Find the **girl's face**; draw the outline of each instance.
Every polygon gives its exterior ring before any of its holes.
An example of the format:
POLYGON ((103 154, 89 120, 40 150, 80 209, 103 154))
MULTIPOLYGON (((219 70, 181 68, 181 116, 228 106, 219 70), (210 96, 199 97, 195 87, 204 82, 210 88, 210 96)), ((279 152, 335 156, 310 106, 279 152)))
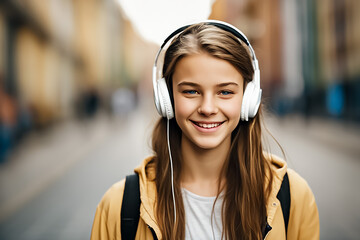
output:
POLYGON ((200 148, 205 149, 214 149, 227 144, 230 146, 231 140, 231 133, 236 127, 240 119, 240 115, 243 92, 243 77, 229 62, 211 56, 207 54, 197 54, 184 57, 177 64, 173 76, 173 89, 175 116, 177 123, 182 131, 182 141, 188 141, 200 148))

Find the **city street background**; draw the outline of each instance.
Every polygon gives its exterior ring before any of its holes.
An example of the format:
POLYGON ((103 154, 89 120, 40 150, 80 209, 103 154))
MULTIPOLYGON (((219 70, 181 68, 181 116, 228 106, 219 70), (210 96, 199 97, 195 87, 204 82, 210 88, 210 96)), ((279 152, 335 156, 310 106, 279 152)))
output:
POLYGON ((173 30, 188 23, 209 19, 222 20, 234 25, 246 34, 256 52, 261 72, 262 102, 266 105, 265 124, 276 140, 264 131, 266 141, 270 151, 285 158, 290 166, 306 179, 314 193, 319 210, 321 239, 359 239, 360 233, 360 135, 360 7, 360 0, 333 1, 289 0, 284 1, 248 0, 177 0, 173 1, 119 0, 1 0, 0 5, 0 240, 89 239, 96 207, 106 190, 113 184, 123 178, 152 153, 150 143, 153 126, 158 117, 152 99, 152 69, 156 52, 165 37, 173 30), (285 153, 284 157, 276 142, 278 140, 285 153))

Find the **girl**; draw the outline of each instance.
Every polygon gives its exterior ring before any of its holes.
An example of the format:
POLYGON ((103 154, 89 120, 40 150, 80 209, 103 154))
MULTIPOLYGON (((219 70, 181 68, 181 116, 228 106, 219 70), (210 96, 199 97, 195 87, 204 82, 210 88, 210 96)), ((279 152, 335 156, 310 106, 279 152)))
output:
MULTIPOLYGON (((293 170, 287 169, 286 162, 263 151, 261 136, 261 94, 258 66, 254 51, 245 36, 237 29, 229 24, 217 21, 208 21, 179 29, 166 39, 156 58, 154 72, 154 86, 156 106, 162 117, 155 126, 152 140, 154 156, 145 159, 142 165, 135 169, 140 178, 140 217, 135 239, 278 239, 319 239, 319 224, 317 208, 314 197, 307 183, 293 170), (285 220, 280 202, 277 197, 285 175, 290 181, 290 216, 287 225, 285 220), (165 53, 161 80, 156 79, 157 59, 166 42, 174 38, 165 53)), ((120 227, 121 223, 120 213, 125 179, 109 188, 97 208, 92 231, 91 239, 121 239, 120 227)))

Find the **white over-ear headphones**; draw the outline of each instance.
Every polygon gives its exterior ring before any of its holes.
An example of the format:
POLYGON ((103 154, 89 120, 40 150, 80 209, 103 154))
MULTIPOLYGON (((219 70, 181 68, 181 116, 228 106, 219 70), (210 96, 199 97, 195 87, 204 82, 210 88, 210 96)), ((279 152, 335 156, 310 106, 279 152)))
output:
MULTIPOLYGON (((254 68, 254 75, 252 80, 246 86, 243 97, 241 109, 241 115, 240 117, 242 121, 248 121, 249 118, 254 118, 258 110, 261 100, 262 91, 260 87, 260 72, 257 59, 254 51, 251 45, 245 35, 238 29, 230 24, 221 21, 213 20, 209 20, 200 23, 212 25, 220 28, 231 33, 247 45, 250 51, 252 59, 252 63, 254 68)), ((157 66, 157 62, 160 54, 166 43, 176 35, 182 32, 191 25, 186 25, 176 30, 166 38, 158 51, 153 68, 153 81, 154 99, 157 111, 162 117, 166 117, 168 119, 172 119, 174 116, 174 112, 171 101, 168 89, 164 78, 157 79, 157 75, 158 71, 157 66)))

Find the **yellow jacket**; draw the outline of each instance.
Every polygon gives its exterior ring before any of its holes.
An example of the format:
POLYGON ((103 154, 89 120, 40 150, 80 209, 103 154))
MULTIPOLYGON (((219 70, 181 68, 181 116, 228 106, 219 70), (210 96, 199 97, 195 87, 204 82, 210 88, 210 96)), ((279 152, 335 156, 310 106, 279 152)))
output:
MULTIPOLYGON (((290 184, 291 202, 290 214, 288 228, 287 239, 291 240, 296 239, 312 240, 319 239, 319 221, 318 212, 314 196, 306 181, 294 171, 287 168, 286 162, 272 155, 271 161, 274 174, 273 190, 270 195, 267 205, 267 209, 268 223, 272 228, 265 238, 267 240, 278 240, 285 239, 285 226, 282 211, 279 200, 276 197, 281 185, 283 177, 287 170, 290 184)), ((99 239, 104 240, 109 239, 113 240, 117 239, 121 239, 120 224, 120 214, 124 188, 125 184, 125 179, 113 185, 107 192, 106 192, 98 206, 96 211, 91 234, 91 240, 99 239)), ((156 222, 154 210, 156 195, 156 188, 154 180, 155 170, 149 163, 153 158, 149 157, 134 171, 139 174, 141 203, 140 208, 140 218, 136 236, 136 240, 153 239, 150 227, 154 230, 159 240, 162 239, 162 235, 156 222)))

